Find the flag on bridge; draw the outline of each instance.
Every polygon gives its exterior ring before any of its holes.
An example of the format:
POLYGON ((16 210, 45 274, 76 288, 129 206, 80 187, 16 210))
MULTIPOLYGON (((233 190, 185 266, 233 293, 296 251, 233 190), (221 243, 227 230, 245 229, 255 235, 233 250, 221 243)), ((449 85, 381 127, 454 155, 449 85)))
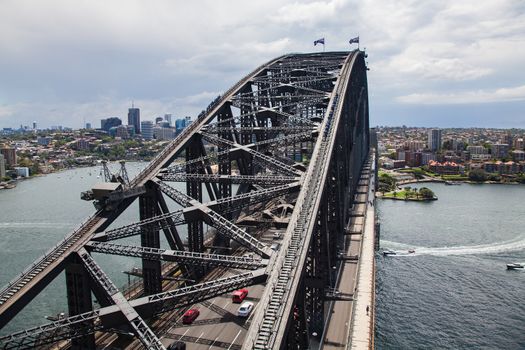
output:
POLYGON ((319 39, 314 41, 314 45, 315 47, 318 43, 319 44, 325 45, 325 39, 323 38, 319 39))
POLYGON ((349 40, 349 44, 355 43, 359 44, 359 36, 352 38, 349 40))

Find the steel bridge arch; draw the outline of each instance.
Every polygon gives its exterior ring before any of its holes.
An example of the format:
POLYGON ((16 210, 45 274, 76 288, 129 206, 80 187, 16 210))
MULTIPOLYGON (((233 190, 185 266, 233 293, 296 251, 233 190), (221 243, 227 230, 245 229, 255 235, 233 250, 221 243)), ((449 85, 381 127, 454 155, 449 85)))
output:
POLYGON ((0 337, 2 348, 29 348, 72 338, 71 347, 95 349, 95 331, 131 331, 145 348, 165 348, 147 322, 155 315, 211 298, 243 286, 262 283, 266 286, 260 304, 245 338, 243 348, 307 348, 312 331, 322 331, 327 293, 334 283, 333 268, 344 240, 344 228, 348 220, 360 173, 369 151, 368 101, 365 54, 358 50, 350 52, 338 52, 284 55, 258 67, 209 105, 196 120, 151 161, 147 167, 130 182, 134 195, 123 199, 109 210, 99 210, 48 252, 12 280, 0 293, 0 324, 2 328, 59 274, 66 270, 69 316, 61 320, 0 337), (139 257, 142 261, 143 294, 135 299, 126 298, 90 255, 91 251, 139 257), (275 253, 260 238, 262 233, 248 232, 240 226, 246 216, 261 227, 283 225, 287 227, 281 248, 275 253), (112 230, 106 229, 138 197, 141 220, 112 230), (163 281, 168 269, 162 260, 171 261, 170 273, 180 273, 197 283, 180 283, 168 291, 163 281), (277 202, 293 207, 291 215, 281 219, 266 209, 271 218, 265 218, 257 209, 271 208, 277 202), (141 247, 117 245, 103 242, 133 235, 141 236, 141 247), (211 266, 248 270, 207 280, 211 266), (232 242, 241 250, 254 252, 253 258, 230 256, 232 242), (166 184, 170 180, 186 182, 186 194, 166 184), (188 225, 188 238, 185 243, 176 228, 180 224, 188 225), (181 206, 181 210, 169 212, 165 196, 181 206), (168 252, 160 247, 160 230, 164 233, 170 246, 168 252), (215 236, 207 238, 202 226, 205 222, 214 228, 215 236), (93 310, 91 291, 102 306, 93 310), (203 191, 207 191, 211 202, 203 203, 203 191), (175 162, 182 154, 184 162, 175 162))

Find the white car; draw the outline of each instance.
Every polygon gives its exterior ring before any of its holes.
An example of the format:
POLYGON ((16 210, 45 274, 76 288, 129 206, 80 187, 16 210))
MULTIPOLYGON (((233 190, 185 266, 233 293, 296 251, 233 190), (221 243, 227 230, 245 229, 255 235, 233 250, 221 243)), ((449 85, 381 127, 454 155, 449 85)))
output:
POLYGON ((250 314, 253 309, 254 305, 252 302, 245 302, 239 307, 238 312, 238 316, 242 317, 246 317, 250 314))

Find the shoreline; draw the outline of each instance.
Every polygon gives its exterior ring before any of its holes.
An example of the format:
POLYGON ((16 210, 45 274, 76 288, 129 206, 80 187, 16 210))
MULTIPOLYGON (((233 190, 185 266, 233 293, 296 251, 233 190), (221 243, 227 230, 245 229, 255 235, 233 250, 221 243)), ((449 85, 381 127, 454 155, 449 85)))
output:
MULTIPOLYGON (((40 177, 44 177, 51 174, 64 172, 66 171, 73 170, 81 168, 85 168, 96 167, 101 164, 97 162, 94 164, 80 164, 76 166, 64 168, 56 169, 52 171, 45 173, 40 173, 32 175, 28 177, 19 177, 10 181, 0 182, 4 185, 0 185, 0 190, 5 190, 12 189, 17 187, 19 181, 25 181, 40 177)), ((126 160, 126 162, 149 162, 149 160, 126 160)))
POLYGON ((486 181, 480 182, 469 180, 454 180, 434 179, 426 179, 422 180, 409 180, 401 182, 397 185, 399 186, 411 184, 426 183, 445 183, 449 181, 451 182, 458 183, 453 185, 470 184, 488 184, 511 185, 525 185, 516 181, 510 182, 490 181, 486 181))
POLYGON ((381 192, 377 192, 375 197, 377 198, 384 199, 388 199, 402 201, 403 201, 425 202, 438 200, 438 197, 435 196, 431 198, 423 198, 411 197, 397 196, 395 197, 390 195, 386 196, 381 192))

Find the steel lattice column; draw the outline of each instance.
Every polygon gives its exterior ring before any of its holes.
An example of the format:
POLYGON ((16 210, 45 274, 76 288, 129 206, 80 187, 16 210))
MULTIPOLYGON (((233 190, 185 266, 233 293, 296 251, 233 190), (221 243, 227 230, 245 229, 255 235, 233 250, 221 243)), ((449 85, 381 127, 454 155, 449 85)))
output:
MULTIPOLYGON (((246 104, 242 104, 240 110, 241 116, 242 114, 241 121, 241 127, 251 127, 255 126, 254 122, 254 118, 253 114, 249 114, 253 111, 253 105, 247 106, 246 104)), ((242 133, 240 136, 240 143, 244 145, 248 144, 252 142, 252 135, 248 133, 242 133)), ((246 85, 241 91, 242 94, 248 94, 252 96, 253 93, 251 85, 246 85)))
MULTIPOLYGON (((75 259, 75 260, 68 264, 65 270, 68 308, 69 316, 72 316, 93 310, 93 306, 92 301, 90 285, 90 275, 86 272, 82 263, 75 259)), ((94 333, 78 338, 71 340, 71 349, 76 350, 92 350, 96 349, 94 333)), ((81 328, 87 326, 84 324, 77 325, 81 328)), ((94 322, 92 321, 84 321, 87 322, 94 322)))
MULTIPOLYGON (((196 220, 188 223, 188 242, 189 250, 195 252, 203 252, 204 248, 203 227, 203 222, 200 220, 196 220)), ((202 148, 200 139, 194 138, 189 142, 189 144, 186 148, 186 162, 200 157, 202 148)), ((186 185, 187 194, 198 201, 202 203, 202 183, 197 181, 195 182, 187 182, 186 185)), ((197 173, 204 173, 204 169, 202 167, 202 163, 197 169, 197 173)), ((192 172, 191 166, 188 166, 186 170, 189 174, 192 172)))
POLYGON ((325 298, 325 289, 330 283, 330 273, 326 273, 330 268, 328 262, 328 251, 326 241, 328 225, 328 208, 326 200, 326 192, 325 190, 319 211, 317 214, 316 226, 314 230, 311 243, 309 247, 306 270, 304 302, 307 324, 308 322, 308 334, 316 333, 321 335, 324 326, 325 310, 324 300, 325 298))
MULTIPOLYGON (((144 294, 149 295, 159 293, 162 291, 162 284, 161 265, 160 261, 142 259, 143 280, 144 288, 144 294)), ((147 184, 147 192, 139 198, 140 219, 143 220, 157 216, 161 214, 158 206, 156 189, 149 184, 147 184)), ((152 226, 143 226, 141 230, 141 246, 144 247, 160 248, 160 237, 158 229, 156 229, 152 226)))
MULTIPOLYGON (((231 175, 231 162, 230 153, 223 154, 221 153, 227 149, 217 145, 219 154, 218 161, 218 173, 221 175, 231 175)), ((220 110, 217 116, 219 126, 225 126, 229 125, 232 129, 236 128, 233 119, 230 103, 220 110), (226 120, 230 122, 222 122, 226 120)), ((230 183, 218 182, 218 199, 228 198, 232 196, 232 184, 230 183)), ((220 235, 216 235, 213 245, 220 247, 230 247, 230 240, 228 237, 220 235)), ((225 139, 232 141, 237 138, 237 135, 233 135, 231 129, 230 131, 219 133, 218 136, 225 139)), ((229 209, 231 204, 227 203, 227 211, 222 215, 230 221, 232 217, 232 213, 229 209)), ((228 254, 230 250, 219 251, 224 254, 228 254)))
MULTIPOLYGON (((290 328, 288 329, 286 341, 286 349, 309 349, 309 337, 307 324, 307 320, 306 309, 304 303, 304 295, 300 295, 297 299, 297 303, 293 306, 290 324, 290 328)), ((304 290, 304 278, 302 284, 301 290, 304 290)))
MULTIPOLYGON (((219 167, 219 175, 231 175, 231 164, 230 153, 219 155, 218 159, 219 167)), ((220 198, 227 198, 232 196, 232 187, 231 183, 225 183, 219 182, 218 186, 220 198)), ((233 117, 230 106, 226 106, 218 114, 218 122, 220 126, 225 126, 227 125, 220 123, 224 120, 231 120, 233 117)), ((231 131, 227 132, 219 133, 219 137, 232 141, 234 141, 231 131)), ((226 149, 218 145, 218 154, 226 150, 226 149)), ((234 126, 233 121, 229 123, 233 130, 234 126)))
POLYGON ((336 229, 337 223, 337 185, 335 176, 333 176, 333 163, 330 167, 330 171, 328 175, 327 182, 326 197, 325 195, 326 203, 322 208, 323 212, 326 216, 326 230, 323 235, 323 240, 326 247, 326 254, 327 274, 329 273, 328 286, 334 287, 336 272, 334 268, 336 260, 337 250, 337 239, 338 233, 336 229))

